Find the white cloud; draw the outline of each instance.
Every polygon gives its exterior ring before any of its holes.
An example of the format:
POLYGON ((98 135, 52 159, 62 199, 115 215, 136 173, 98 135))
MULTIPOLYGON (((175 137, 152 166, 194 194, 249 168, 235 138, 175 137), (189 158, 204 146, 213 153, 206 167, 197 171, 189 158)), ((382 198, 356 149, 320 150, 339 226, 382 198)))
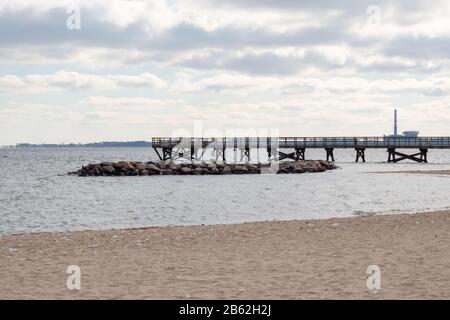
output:
POLYGON ((189 76, 181 73, 171 87, 172 91, 191 92, 218 91, 218 92, 225 91, 237 92, 258 90, 265 90, 269 89, 275 85, 278 86, 281 81, 276 78, 264 77, 253 77, 237 74, 222 74, 208 78, 203 78, 197 81, 192 80, 189 76))
POLYGON ((121 87, 143 87, 161 89, 166 87, 167 85, 166 81, 152 74, 148 73, 144 73, 136 76, 124 75, 109 76, 108 78, 114 82, 116 86, 121 87))
POLYGON ((0 79, 0 93, 2 90, 6 91, 24 88, 26 84, 25 83, 21 78, 13 75, 7 75, 5 76, 1 76, 0 79))
POLYGON ((225 74, 194 80, 189 74, 181 73, 170 87, 174 91, 180 91, 190 93, 220 92, 241 94, 244 92, 265 92, 280 93, 283 95, 295 95, 304 96, 309 93, 318 92, 322 94, 328 92, 336 94, 357 93, 376 96, 380 94, 395 94, 428 95, 438 91, 442 94, 450 94, 450 77, 427 77, 419 80, 414 78, 396 79, 369 79, 358 77, 272 77, 249 76, 238 74, 225 74))
POLYGON ((422 131, 437 134, 447 133, 450 98, 450 31, 448 19, 450 8, 448 1, 438 0, 431 2, 416 0, 389 1, 351 0, 337 3, 330 0, 307 1, 303 0, 169 0, 136 1, 102 0, 92 1, 22 0, 14 1, 0 0, 0 99, 1 143, 15 143, 21 135, 19 129, 33 128, 38 138, 41 132, 47 132, 40 139, 53 136, 77 142, 77 137, 107 138, 104 124, 108 123, 110 137, 116 139, 119 131, 124 139, 152 134, 170 134, 173 129, 200 119, 222 129, 229 127, 281 127, 291 134, 356 134, 367 129, 367 135, 384 132, 377 127, 390 114, 393 107, 399 108, 407 121, 422 131), (75 3, 81 6, 81 30, 66 29, 67 6, 75 3), (379 24, 368 25, 368 5, 377 5, 380 10, 379 24))
POLYGON ((96 107, 107 107, 105 108, 114 107, 120 107, 124 108, 135 107, 143 107, 151 109, 151 108, 167 106, 171 104, 178 103, 180 102, 176 100, 168 100, 152 99, 144 97, 117 97, 95 96, 91 96, 79 103, 83 104, 96 107))

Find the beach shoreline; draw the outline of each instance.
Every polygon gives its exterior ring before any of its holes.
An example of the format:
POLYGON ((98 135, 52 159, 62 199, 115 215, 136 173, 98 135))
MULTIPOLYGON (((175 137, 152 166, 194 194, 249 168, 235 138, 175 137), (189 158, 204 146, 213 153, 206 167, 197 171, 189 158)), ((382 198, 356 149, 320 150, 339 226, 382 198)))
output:
POLYGON ((157 227, 134 229, 94 231, 79 231, 63 233, 39 233, 0 236, 0 299, 116 299, 351 299, 412 299, 417 298, 450 299, 450 228, 450 211, 438 211, 428 213, 379 215, 329 219, 258 222, 224 225, 206 225, 157 227), (69 290, 66 286, 68 265, 78 265, 81 271, 81 290, 69 290), (381 289, 375 293, 367 288, 367 268, 374 265, 379 266, 381 273, 381 289))
POLYGON ((388 173, 390 174, 394 173, 399 174, 414 174, 433 175, 450 175, 450 170, 405 170, 401 171, 386 171, 370 172, 373 173, 377 173, 384 174, 388 173))

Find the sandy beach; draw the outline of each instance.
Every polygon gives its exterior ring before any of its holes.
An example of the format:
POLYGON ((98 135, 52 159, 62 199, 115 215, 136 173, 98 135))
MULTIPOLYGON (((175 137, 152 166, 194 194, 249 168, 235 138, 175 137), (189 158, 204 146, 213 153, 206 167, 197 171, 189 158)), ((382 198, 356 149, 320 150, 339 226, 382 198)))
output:
POLYGON ((450 212, 441 211, 430 213, 368 216, 325 220, 247 223, 231 225, 213 225, 101 231, 85 231, 69 233, 10 235, 0 237, 0 299, 37 299, 122 298, 155 299, 236 298, 329 299, 342 298, 371 299, 392 298, 396 299, 423 298, 450 299, 450 212), (369 265, 378 265, 381 270, 381 290, 375 293, 366 288, 366 270, 369 265), (68 265, 78 265, 81 269, 81 290, 67 290, 66 285, 68 265))

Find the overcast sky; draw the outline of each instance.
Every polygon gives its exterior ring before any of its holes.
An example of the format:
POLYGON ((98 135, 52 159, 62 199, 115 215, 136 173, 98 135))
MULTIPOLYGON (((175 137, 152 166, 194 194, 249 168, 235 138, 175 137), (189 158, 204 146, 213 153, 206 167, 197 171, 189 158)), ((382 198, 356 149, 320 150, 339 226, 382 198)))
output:
POLYGON ((449 135, 450 113, 450 1, 445 1, 283 0, 196 0, 100 1, 0 0, 0 145, 22 142, 40 143, 87 142, 107 140, 148 140, 153 136, 198 133, 201 126, 204 135, 261 134, 278 131, 282 135, 310 136, 379 135, 392 133, 392 109, 399 109, 399 130, 416 129, 423 135, 449 135))

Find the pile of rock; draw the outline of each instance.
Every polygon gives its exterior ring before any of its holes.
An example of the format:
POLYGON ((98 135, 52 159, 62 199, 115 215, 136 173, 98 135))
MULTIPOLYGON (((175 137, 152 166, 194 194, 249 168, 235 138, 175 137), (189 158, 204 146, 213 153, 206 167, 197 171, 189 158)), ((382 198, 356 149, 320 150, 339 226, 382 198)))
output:
POLYGON ((338 167, 329 162, 321 160, 306 160, 304 161, 287 161, 283 162, 283 161, 279 163, 279 167, 278 174, 294 173, 317 172, 322 172, 328 170, 332 170, 338 167))
MULTIPOLYGON (((259 174, 263 171, 270 172, 271 168, 268 164, 230 164, 210 162, 196 163, 155 162, 128 162, 123 161, 115 163, 105 162, 83 166, 80 170, 68 173, 80 176, 138 176, 161 175, 210 175, 219 174, 223 175, 230 174, 259 174)), ((328 162, 320 160, 306 160, 304 161, 292 161, 280 162, 279 167, 275 173, 290 173, 321 172, 338 168, 336 166, 328 162)))

